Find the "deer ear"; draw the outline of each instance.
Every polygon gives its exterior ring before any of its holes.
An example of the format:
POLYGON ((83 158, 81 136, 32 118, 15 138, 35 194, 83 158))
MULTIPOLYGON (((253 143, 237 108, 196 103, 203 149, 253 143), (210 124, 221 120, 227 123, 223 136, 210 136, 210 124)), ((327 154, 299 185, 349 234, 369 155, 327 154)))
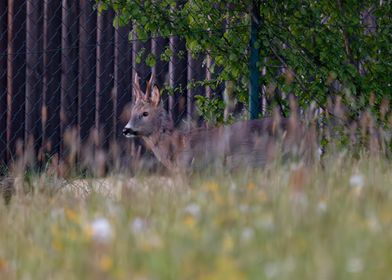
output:
POLYGON ((134 94, 136 98, 135 101, 142 99, 143 96, 142 95, 141 88, 140 90, 139 78, 137 73, 135 73, 134 81, 133 86, 133 94, 134 94))
POLYGON ((158 87, 156 86, 154 86, 151 94, 151 101, 153 105, 158 106, 160 101, 160 91, 158 87))

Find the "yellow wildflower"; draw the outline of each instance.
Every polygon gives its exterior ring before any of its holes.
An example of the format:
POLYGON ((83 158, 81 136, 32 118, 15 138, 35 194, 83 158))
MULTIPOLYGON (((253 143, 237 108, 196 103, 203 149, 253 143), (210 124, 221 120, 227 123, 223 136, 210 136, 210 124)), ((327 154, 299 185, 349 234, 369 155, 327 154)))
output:
POLYGON ((245 277, 241 270, 239 269, 237 264, 235 260, 232 258, 228 256, 225 256, 218 258, 215 264, 215 268, 213 272, 206 275, 201 278, 202 279, 207 280, 211 279, 212 280, 238 280, 245 279, 245 277))
POLYGON ((52 242, 52 248, 57 251, 63 251, 64 247, 63 243, 58 239, 54 239, 52 242))
POLYGON ((79 218, 77 213, 73 210, 69 208, 65 208, 64 211, 67 218, 69 220, 75 223, 78 223, 79 222, 79 218))
POLYGON ((258 200, 261 202, 266 202, 268 199, 268 195, 265 190, 260 189, 262 190, 258 191, 257 196, 258 200))
POLYGON ((392 223, 392 213, 385 207, 386 208, 382 210, 379 215, 380 217, 381 222, 385 225, 388 225, 392 223))
POLYGON ((67 231, 67 235, 66 235, 68 239, 68 240, 72 241, 76 241, 77 240, 79 236, 79 232, 75 231, 77 230, 71 229, 67 231))
POLYGON ((87 239, 87 240, 91 240, 94 233, 92 227, 89 225, 88 225, 84 227, 84 234, 87 239))
POLYGON ((0 271, 6 269, 8 265, 8 262, 5 260, 1 258, 0 259, 0 271))
POLYGON ((51 232, 52 236, 55 236, 53 237, 61 235, 61 231, 58 225, 54 224, 56 225, 52 225, 51 228, 51 232))
POLYGON ((228 235, 223 239, 222 246, 223 253, 224 252, 228 252, 232 251, 234 247, 234 243, 232 238, 228 235))
POLYGON ((249 182, 247 186, 247 190, 250 191, 252 191, 256 188, 256 184, 253 182, 249 182))
POLYGON ((155 249, 159 249, 162 248, 163 244, 162 238, 159 235, 150 233, 144 236, 143 237, 140 241, 140 245, 142 250, 147 252, 155 249))
POLYGON ((99 263, 99 267, 102 271, 106 272, 110 270, 113 266, 113 263, 112 258, 111 260, 108 256, 104 256, 100 258, 99 263))
POLYGON ((218 204, 223 204, 223 199, 219 190, 219 186, 217 182, 213 181, 211 181, 205 184, 204 189, 205 190, 211 194, 214 201, 218 204))
POLYGON ((219 187, 218 183, 214 181, 209 181, 211 182, 207 182, 204 188, 207 191, 213 193, 217 193, 219 191, 219 187))
POLYGON ((183 221, 186 226, 190 229, 194 229, 196 224, 196 220, 193 216, 189 215, 186 215, 183 221))

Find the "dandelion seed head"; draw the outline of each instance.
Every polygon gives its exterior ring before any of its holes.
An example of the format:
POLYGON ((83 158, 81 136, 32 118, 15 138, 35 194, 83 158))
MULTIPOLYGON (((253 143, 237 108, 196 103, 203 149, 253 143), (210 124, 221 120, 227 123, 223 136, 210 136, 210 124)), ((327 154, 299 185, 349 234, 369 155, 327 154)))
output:
POLYGON ((363 188, 365 183, 365 179, 363 175, 362 174, 357 172, 350 177, 349 181, 350 187, 355 188, 361 189, 363 188))
POLYGON ((113 229, 111 225, 107 219, 102 217, 94 220, 91 224, 92 236, 96 241, 107 242, 111 240, 113 236, 113 229))

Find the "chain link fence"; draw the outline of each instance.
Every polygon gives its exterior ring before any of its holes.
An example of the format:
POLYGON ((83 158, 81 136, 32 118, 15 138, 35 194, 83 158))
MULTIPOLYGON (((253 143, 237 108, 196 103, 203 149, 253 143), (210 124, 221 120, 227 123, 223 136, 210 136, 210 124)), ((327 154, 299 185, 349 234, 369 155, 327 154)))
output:
MULTIPOLYGON (((98 14, 94 1, 86 0, 75 1, 41 0, 0 1, 0 161, 5 165, 15 159, 26 144, 30 144, 40 160, 67 153, 67 131, 73 131, 77 136, 71 140, 81 145, 92 137, 96 137, 95 145, 101 149, 108 149, 113 141, 126 146, 130 141, 124 142, 121 132, 127 120, 132 94, 132 77, 138 72, 143 89, 151 74, 155 74, 155 82, 161 88, 166 88, 163 98, 164 106, 172 116, 176 125, 181 126, 185 122, 189 123, 195 120, 195 112, 194 95, 211 94, 211 89, 201 85, 188 86, 196 82, 211 78, 209 67, 211 62, 207 56, 193 57, 186 49, 185 42, 180 38, 175 36, 168 38, 152 37, 147 40, 129 39, 133 33, 132 26, 113 28, 114 13, 107 11, 98 14), (168 46, 173 54, 167 59, 162 59, 163 53, 168 46), (98 137, 92 136, 97 133, 98 137)), ((217 88, 218 93, 224 89, 217 88)))
MULTIPOLYGON (((114 11, 98 13, 95 0, 73 0, 5 0, 0 3, 0 166, 8 166, 20 157, 24 158, 24 165, 31 161, 45 163, 50 159, 57 165, 67 161, 80 162, 96 170, 104 169, 108 164, 116 164, 118 158, 126 159, 120 164, 127 166, 132 165, 130 158, 134 158, 144 152, 138 142, 127 140, 120 134, 129 117, 133 77, 138 73, 143 90, 152 73, 155 77, 155 82, 163 91, 162 99, 165 109, 170 113, 175 124, 179 127, 190 126, 201 121, 195 105, 197 95, 209 97, 215 96, 227 99, 227 89, 233 88, 233 80, 220 83, 215 80, 221 71, 208 54, 194 56, 187 50, 185 42, 181 36, 162 37, 151 36, 145 40, 139 40, 130 25, 117 28, 113 27, 114 11), (210 86, 209 80, 214 82, 214 87, 210 86)), ((287 63, 273 47, 276 42, 271 40, 271 55, 276 63, 264 60, 261 75, 291 81, 298 78, 287 63)), ((273 83, 261 85, 258 105, 263 109, 261 114, 265 114, 268 95, 274 95, 278 106, 282 107, 280 96, 288 103, 288 94, 283 94, 273 83)), ((247 107, 240 102, 233 106, 229 100, 225 100, 226 108, 237 113, 244 113, 247 107)), ((298 84, 316 102, 319 98, 298 80, 298 84)), ((280 45, 283 52, 292 46, 285 42, 280 45)), ((233 26, 249 32, 249 25, 233 26)), ((375 19, 371 19, 371 28, 375 29, 375 19)), ((314 68, 318 67, 315 63, 309 62, 314 68)), ((225 118, 231 113, 225 110, 225 118)), ((310 59, 300 51, 300 55, 310 59)), ((391 28, 388 24, 382 28, 391 28)))

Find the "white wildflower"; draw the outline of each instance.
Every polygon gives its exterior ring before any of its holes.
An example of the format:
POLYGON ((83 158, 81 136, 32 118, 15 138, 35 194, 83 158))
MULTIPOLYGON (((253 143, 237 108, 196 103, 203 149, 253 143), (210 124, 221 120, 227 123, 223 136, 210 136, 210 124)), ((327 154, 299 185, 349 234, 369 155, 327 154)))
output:
POLYGON ((297 191, 291 195, 291 199, 294 205, 295 206, 302 207, 304 208, 308 206, 308 199, 307 195, 303 192, 301 191, 297 191))
POLYGON ((134 218, 131 224, 131 229, 134 234, 138 234, 145 231, 147 227, 147 222, 143 219, 139 217, 135 217, 137 218, 134 218))
POLYGON ((369 215, 367 219, 367 224, 370 230, 374 233, 380 232, 382 228, 382 227, 378 218, 376 214, 373 213, 369 215))
POLYGON ((365 184, 365 180, 363 175, 361 173, 357 172, 350 177, 349 181, 350 187, 358 189, 362 189, 363 188, 365 184))
POLYGON ((281 265, 277 262, 269 262, 271 263, 267 263, 264 268, 264 272, 267 278, 273 278, 277 277, 281 269, 281 265))
POLYGON ((229 188, 230 192, 234 192, 238 189, 237 185, 233 182, 230 182, 230 184, 229 188))
POLYGON ((50 213, 51 219, 56 220, 60 219, 64 217, 64 209, 62 208, 55 208, 53 209, 52 209, 50 213))
POLYGON ((272 231, 275 229, 275 224, 273 216, 270 214, 265 214, 257 221, 257 225, 261 227, 262 229, 272 231))
POLYGON ((109 211, 110 215, 115 216, 119 216, 123 215, 123 208, 122 208, 117 204, 113 202, 109 201, 107 204, 108 208, 108 213, 109 211))
POLYGON ((184 208, 184 212, 192 216, 197 218, 199 217, 201 212, 200 207, 199 205, 195 203, 192 203, 188 205, 184 208))
POLYGON ((103 242, 107 242, 111 240, 113 236, 113 230, 111 225, 107 219, 105 218, 101 217, 96 219, 91 223, 91 225, 92 235, 95 240, 103 242))
POLYGON ((327 204, 324 200, 320 200, 318 203, 317 208, 320 213, 323 213, 327 211, 327 204))
POLYGON ((363 269, 363 261, 359 258, 352 258, 348 260, 346 267, 347 272, 354 273, 358 273, 362 271, 363 269))
POLYGON ((241 239, 246 242, 251 240, 254 236, 254 231, 253 229, 249 227, 245 227, 242 232, 241 235, 241 239))
POLYGON ((245 204, 240 204, 239 206, 239 210, 241 213, 245 213, 249 212, 250 208, 249 205, 245 204))

